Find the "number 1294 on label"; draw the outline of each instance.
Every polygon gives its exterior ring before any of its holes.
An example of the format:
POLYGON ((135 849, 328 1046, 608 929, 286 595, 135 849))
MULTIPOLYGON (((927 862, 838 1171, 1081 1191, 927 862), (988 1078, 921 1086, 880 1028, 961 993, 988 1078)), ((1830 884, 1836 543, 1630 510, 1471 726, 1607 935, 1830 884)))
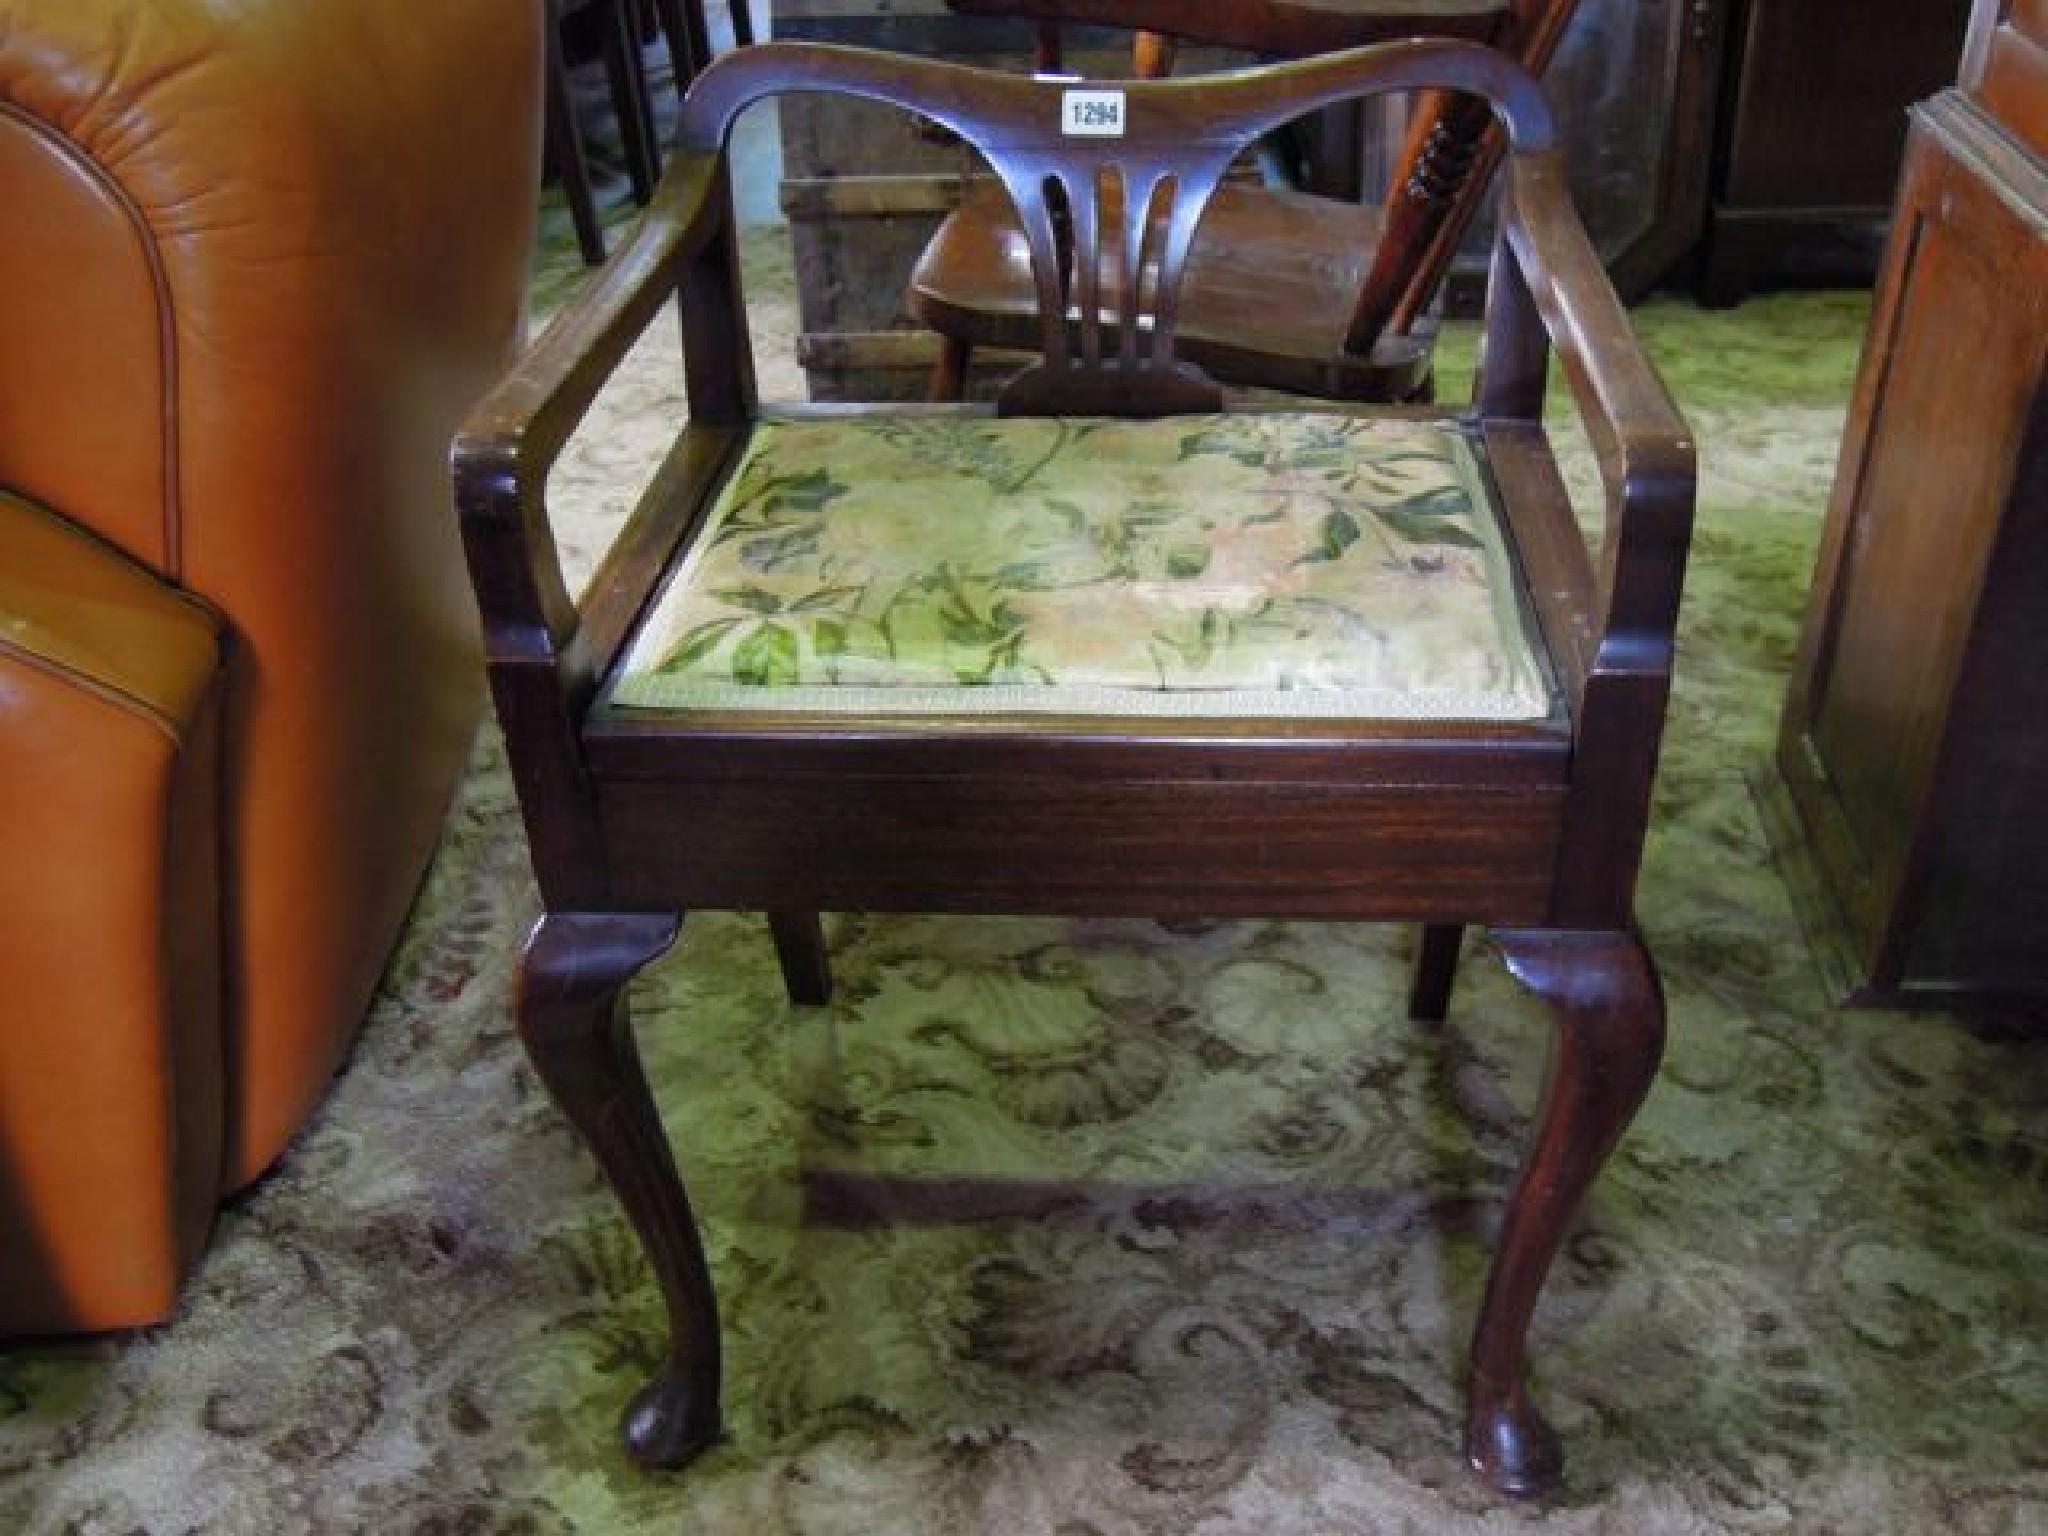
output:
POLYGON ((1063 93, 1062 130, 1065 136, 1121 137, 1124 133, 1125 93, 1117 90, 1068 90, 1063 93))

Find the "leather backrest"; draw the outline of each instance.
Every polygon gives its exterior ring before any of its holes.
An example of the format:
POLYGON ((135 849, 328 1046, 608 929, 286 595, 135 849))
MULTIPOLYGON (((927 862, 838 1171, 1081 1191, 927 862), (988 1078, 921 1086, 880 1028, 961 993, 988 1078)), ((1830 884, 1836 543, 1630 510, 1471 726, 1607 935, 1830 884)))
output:
POLYGON ((119 185, 63 134, 10 103, 0 103, 0 196, 9 211, 0 234, 0 483, 45 504, 62 507, 140 562, 174 575, 177 555, 177 501, 170 419, 169 307, 152 235, 119 185))

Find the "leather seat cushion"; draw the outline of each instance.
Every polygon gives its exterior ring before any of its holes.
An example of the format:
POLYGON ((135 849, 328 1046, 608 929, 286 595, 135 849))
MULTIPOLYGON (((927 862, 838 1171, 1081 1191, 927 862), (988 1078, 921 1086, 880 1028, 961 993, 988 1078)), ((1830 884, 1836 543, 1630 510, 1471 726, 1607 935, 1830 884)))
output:
POLYGON ((922 414, 765 422, 756 429, 699 535, 632 643, 611 693, 620 706, 928 714, 1007 712, 1516 720, 1545 717, 1552 704, 1498 524, 1467 441, 1454 427, 1415 419, 1289 412, 1131 420, 922 414))

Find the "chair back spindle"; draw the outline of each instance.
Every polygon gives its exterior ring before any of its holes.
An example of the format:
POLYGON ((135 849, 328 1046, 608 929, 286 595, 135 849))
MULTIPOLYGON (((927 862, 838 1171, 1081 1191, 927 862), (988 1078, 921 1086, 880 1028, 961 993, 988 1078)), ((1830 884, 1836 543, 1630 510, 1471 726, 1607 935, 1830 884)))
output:
MULTIPOLYGON (((1483 102, 1436 91, 1417 105, 1394 189, 1385 206, 1385 227, 1380 247, 1353 310, 1344 345, 1352 352, 1367 351, 1382 334, 1404 334, 1411 330, 1449 272, 1461 240, 1480 208, 1481 194, 1506 148, 1483 102)), ((1489 42, 1512 55, 1535 76, 1544 75, 1577 11, 1580 0, 1513 0, 1505 23, 1489 42)))

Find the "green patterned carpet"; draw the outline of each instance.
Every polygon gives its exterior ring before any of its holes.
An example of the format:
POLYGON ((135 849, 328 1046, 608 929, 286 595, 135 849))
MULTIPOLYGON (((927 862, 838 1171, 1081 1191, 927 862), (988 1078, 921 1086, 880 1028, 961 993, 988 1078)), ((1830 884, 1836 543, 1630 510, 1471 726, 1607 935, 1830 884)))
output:
MULTIPOLYGON (((1664 1074, 1557 1268, 1533 1332, 1540 1387, 1573 1457, 1564 1494, 1535 1509, 1496 1504, 1457 1461, 1457 1369, 1537 1079, 1547 1026, 1480 941, 1467 955, 1449 1027, 1432 1034, 1403 1019, 1407 932, 1341 926, 830 918, 840 994, 821 1011, 786 1005, 761 923, 701 917, 638 994, 648 1058, 705 1220, 730 1336, 730 1443, 682 1478, 640 1477, 615 1449, 616 1412, 655 1355, 657 1302, 616 1209, 518 1055, 507 1013, 512 956, 536 908, 499 746, 487 735, 385 992, 333 1097, 276 1174, 225 1214, 178 1320, 132 1339, 0 1353, 0 1530, 40 1533, 910 1533, 1939 1532, 2048 1532, 2048 1057, 1935 1017, 1835 1014, 1826 1007, 1742 778, 1766 750, 1790 657, 1865 310, 1854 297, 1764 299, 1723 317, 1660 301, 1640 321, 1702 434, 1706 483, 1641 917, 1670 991, 1671 1046, 1664 1074)), ((564 468, 558 515, 583 568, 621 503, 596 488, 672 430, 675 392, 657 337, 564 468)), ((774 249, 757 241, 768 345, 789 329, 774 249)))

